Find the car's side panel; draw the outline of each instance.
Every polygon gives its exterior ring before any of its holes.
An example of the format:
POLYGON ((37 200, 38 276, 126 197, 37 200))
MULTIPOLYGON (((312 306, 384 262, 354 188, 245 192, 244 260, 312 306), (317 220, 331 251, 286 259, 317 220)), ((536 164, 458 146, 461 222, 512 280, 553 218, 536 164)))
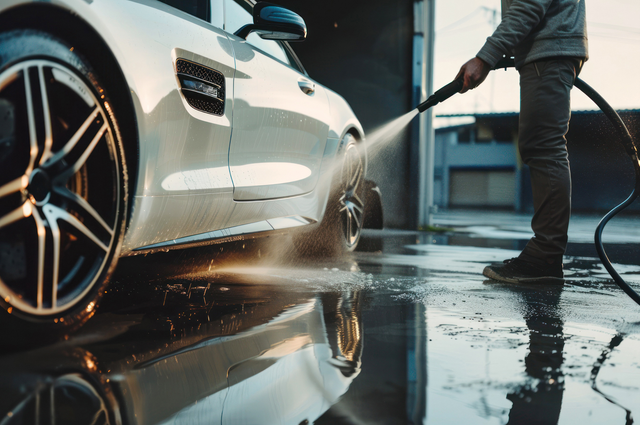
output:
POLYGON ((330 115, 325 89, 293 69, 267 55, 242 39, 229 34, 236 56, 236 78, 234 82, 234 109, 233 132, 229 154, 229 164, 234 186, 234 199, 239 200, 271 199, 298 195, 312 191, 316 185, 327 137, 330 115), (308 94, 303 92, 299 84, 315 85, 315 92, 308 94))

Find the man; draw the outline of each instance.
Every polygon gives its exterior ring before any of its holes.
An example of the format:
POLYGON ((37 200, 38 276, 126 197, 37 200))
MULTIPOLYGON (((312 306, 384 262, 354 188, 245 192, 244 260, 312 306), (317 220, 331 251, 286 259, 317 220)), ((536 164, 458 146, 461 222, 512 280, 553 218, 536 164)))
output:
POLYGON ((562 260, 567 244, 567 233, 570 215, 571 178, 565 140, 570 116, 570 91, 583 63, 588 59, 585 0, 502 0, 502 22, 477 55, 463 65, 458 75, 464 77, 463 93, 476 87, 484 81, 490 71, 503 56, 514 56, 516 67, 520 73, 521 105, 519 124, 519 149, 523 162, 529 166, 533 190, 534 214, 531 224, 534 235, 520 255, 501 264, 485 267, 483 274, 490 278, 511 283, 563 280, 562 260))

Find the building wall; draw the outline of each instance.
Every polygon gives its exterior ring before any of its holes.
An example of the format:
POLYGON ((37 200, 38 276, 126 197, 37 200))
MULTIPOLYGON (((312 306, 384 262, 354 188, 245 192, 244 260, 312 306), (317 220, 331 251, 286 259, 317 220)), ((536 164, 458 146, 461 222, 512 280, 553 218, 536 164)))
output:
POLYGON ((517 156, 514 143, 499 142, 490 137, 479 140, 477 134, 482 135, 483 131, 477 131, 476 124, 462 126, 439 130, 436 134, 435 202, 440 208, 461 207, 474 207, 515 208, 519 206, 516 200, 519 195, 517 156), (465 138, 466 134, 472 134, 470 141, 465 138))
MULTIPOLYGON (((308 38, 305 42, 291 44, 311 77, 342 95, 350 104, 363 125, 366 133, 370 134, 383 124, 411 110, 412 81, 413 1, 363 0, 327 0, 319 2, 283 0, 278 3, 295 11, 305 19, 308 29, 308 38)), ((370 155, 369 177, 379 185, 383 199, 385 227, 408 228, 415 219, 409 205, 411 175, 409 153, 412 131, 405 131, 389 146, 370 155)))
MULTIPOLYGON (((567 136, 572 178, 572 210, 577 211, 593 211, 602 212, 612 208, 626 199, 633 189, 635 178, 632 162, 617 139, 613 127, 602 114, 579 115, 574 114, 570 126, 570 130, 567 136)), ((622 113, 621 114, 637 144, 640 144, 640 112, 622 113)), ((636 201, 626 211, 640 211, 640 202, 636 201)))
MULTIPOLYGON (((451 202, 450 195, 456 189, 450 175, 458 171, 468 171, 467 175, 456 180, 483 187, 482 179, 490 180, 492 173, 509 170, 513 172, 513 188, 506 188, 504 175, 497 179, 514 198, 512 205, 516 211, 533 213, 533 200, 528 167, 520 161, 517 151, 517 113, 478 116, 476 124, 438 129, 436 136, 436 204, 444 208, 457 206, 451 202), (514 138, 511 143, 504 143, 510 137, 514 138), (487 132, 487 127, 494 130, 487 132)), ((615 135, 613 127, 601 112, 573 112, 567 141, 572 178, 572 207, 573 211, 603 212, 622 202, 633 190, 635 177, 632 163, 615 135)), ((636 142, 640 144, 640 110, 620 113, 636 142)), ((467 204, 458 206, 493 207, 503 207, 489 191, 481 195, 487 197, 484 204, 479 196, 467 204)), ((640 202, 635 202, 626 211, 640 211, 640 202)), ((498 190, 499 184, 495 184, 493 190, 498 190)), ((467 194, 469 200, 475 194, 467 194)))

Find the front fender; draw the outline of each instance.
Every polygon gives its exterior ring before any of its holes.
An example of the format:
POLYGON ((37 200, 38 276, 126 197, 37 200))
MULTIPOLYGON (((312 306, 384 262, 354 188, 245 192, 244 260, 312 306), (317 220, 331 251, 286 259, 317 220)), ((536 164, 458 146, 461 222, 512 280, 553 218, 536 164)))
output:
MULTIPOLYGON (((347 133, 352 133, 359 141, 364 142, 365 138, 365 134, 361 124, 345 99, 333 91, 327 88, 327 94, 331 116, 331 120, 329 127, 328 143, 325 152, 325 157, 333 158, 340 148, 340 142, 347 133)), ((361 147, 363 151, 365 160, 365 170, 367 162, 366 149, 366 144, 362 142, 361 147)))

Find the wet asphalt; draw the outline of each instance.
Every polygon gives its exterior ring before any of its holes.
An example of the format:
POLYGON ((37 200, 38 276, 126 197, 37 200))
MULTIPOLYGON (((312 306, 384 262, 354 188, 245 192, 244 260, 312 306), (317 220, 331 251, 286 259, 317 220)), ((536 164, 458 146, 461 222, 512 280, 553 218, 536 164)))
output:
MULTIPOLYGON (((79 332, 57 341, 38 340, 18 348, 4 347, 0 356, 0 424, 120 424, 530 424, 631 424, 640 411, 640 308, 613 284, 597 258, 591 240, 598 216, 575 216, 571 224, 564 285, 509 285, 487 280, 481 274, 484 265, 516 256, 530 236, 528 217, 508 213, 461 211, 437 214, 436 223, 444 230, 437 233, 366 229, 357 253, 337 259, 302 259, 290 250, 286 237, 245 242, 123 259, 97 314, 79 332)), ((640 286, 640 216, 615 218, 604 234, 608 252, 618 271, 638 291, 640 286)))

